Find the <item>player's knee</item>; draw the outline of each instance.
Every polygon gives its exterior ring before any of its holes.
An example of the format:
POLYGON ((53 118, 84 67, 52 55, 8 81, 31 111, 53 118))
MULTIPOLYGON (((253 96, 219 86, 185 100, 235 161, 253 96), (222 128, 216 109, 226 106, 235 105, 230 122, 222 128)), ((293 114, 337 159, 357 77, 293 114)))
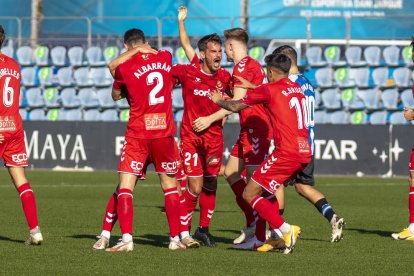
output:
POLYGON ((294 185, 296 191, 300 196, 305 197, 306 193, 305 188, 304 190, 304 185, 298 183, 294 185))

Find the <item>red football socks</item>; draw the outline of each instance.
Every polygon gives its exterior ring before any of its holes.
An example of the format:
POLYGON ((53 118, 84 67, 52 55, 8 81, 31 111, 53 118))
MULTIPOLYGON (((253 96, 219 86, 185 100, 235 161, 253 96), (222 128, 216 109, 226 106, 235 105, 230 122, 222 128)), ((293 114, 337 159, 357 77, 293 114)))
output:
POLYGON ((178 236, 180 228, 180 201, 178 191, 176 187, 164 190, 165 209, 170 230, 170 236, 173 237, 178 236))
POLYGON ((110 197, 108 202, 107 205, 106 210, 103 221, 103 225, 102 230, 105 230, 111 232, 118 218, 117 217, 117 208, 118 198, 117 200, 118 192, 118 188, 110 197))
POLYGON ((38 226, 38 219, 37 215, 36 202, 34 194, 31 188, 29 183, 26 183, 22 185, 17 189, 21 200, 24 213, 28 224, 30 229, 31 230, 38 226))
POLYGON ((409 199, 409 223, 414 223, 414 186, 410 186, 409 199))
POLYGON ((200 196, 199 204, 200 208, 200 226, 203 227, 208 227, 209 225, 215 209, 216 203, 216 190, 213 191, 203 188, 201 193, 200 196))
POLYGON ((198 200, 198 196, 193 195, 192 193, 188 191, 188 188, 184 193, 185 200, 186 206, 186 210, 187 216, 186 214, 188 221, 188 225, 186 230, 188 230, 191 225, 192 220, 192 216, 198 200))
POLYGON ((231 188, 236 196, 236 201, 241 210, 244 212, 246 219, 246 225, 247 227, 251 225, 255 220, 255 218, 253 214, 253 210, 249 204, 244 200, 243 196, 243 192, 246 186, 246 182, 242 179, 240 179, 233 184, 232 183, 231 188))
POLYGON ((132 229, 133 217, 134 213, 133 204, 133 198, 132 191, 129 189, 119 189, 119 191, 117 199, 118 200, 117 211, 119 222, 122 234, 131 234, 133 233, 132 229))
POLYGON ((279 211, 278 207, 275 203, 273 204, 266 199, 261 196, 257 196, 249 203, 252 207, 258 214, 260 216, 268 222, 271 229, 277 229, 285 222, 283 218, 279 215, 279 211))

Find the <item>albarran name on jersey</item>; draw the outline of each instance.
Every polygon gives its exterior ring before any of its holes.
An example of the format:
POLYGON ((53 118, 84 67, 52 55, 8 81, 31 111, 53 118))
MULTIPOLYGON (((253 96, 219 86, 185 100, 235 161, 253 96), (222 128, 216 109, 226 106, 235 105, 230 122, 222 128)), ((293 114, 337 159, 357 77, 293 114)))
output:
POLYGON ((162 63, 158 62, 159 63, 152 63, 145 66, 143 66, 134 73, 134 74, 138 79, 144 74, 147 72, 154 70, 163 70, 169 72, 170 72, 171 68, 171 66, 166 63, 162 63))
POLYGON ((15 70, 7 68, 3 68, 1 69, 0 70, 0 78, 7 75, 8 76, 12 76, 16 78, 17 79, 21 78, 20 77, 20 74, 15 70))

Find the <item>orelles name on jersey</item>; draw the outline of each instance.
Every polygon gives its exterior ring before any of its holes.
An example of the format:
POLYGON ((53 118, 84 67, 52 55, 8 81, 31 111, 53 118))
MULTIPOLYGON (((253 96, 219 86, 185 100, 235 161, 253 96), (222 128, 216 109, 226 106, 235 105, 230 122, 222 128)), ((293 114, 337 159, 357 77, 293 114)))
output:
POLYGON ((15 70, 7 68, 3 68, 1 69, 0 70, 0 78, 7 75, 8 76, 12 76, 16 78, 17 79, 21 78, 20 77, 20 74, 15 70))
POLYGON ((299 87, 288 87, 287 89, 287 93, 284 89, 282 92, 283 95, 288 96, 288 95, 296 93, 303 94, 303 92, 301 88, 299 87))
POLYGON ((134 73, 135 77, 139 79, 142 75, 150 71, 157 70, 163 70, 169 72, 170 72, 171 68, 171 66, 166 63, 156 62, 158 63, 153 63, 143 66, 134 73))

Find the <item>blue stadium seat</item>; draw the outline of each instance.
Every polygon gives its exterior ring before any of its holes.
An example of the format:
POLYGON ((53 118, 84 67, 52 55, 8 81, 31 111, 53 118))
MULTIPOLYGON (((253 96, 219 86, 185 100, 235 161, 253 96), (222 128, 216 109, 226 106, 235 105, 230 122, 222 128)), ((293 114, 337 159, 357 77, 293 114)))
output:
POLYGON ((381 53, 381 49, 377 46, 371 46, 366 48, 365 47, 363 55, 365 60, 369 66, 378 66, 380 65, 381 53))
POLYGON ((186 56, 184 49, 181 47, 180 47, 175 50, 175 54, 174 55, 177 63, 180 64, 189 64, 189 62, 186 56))
POLYGON ((34 86, 36 82, 36 68, 34 67, 25 67, 21 69, 21 80, 23 85, 26 86, 34 86))
POLYGON ((412 50, 411 46, 405 46, 401 52, 402 58, 406 66, 411 66, 413 65, 412 56, 412 50))
POLYGON ((27 103, 30 108, 34 108, 43 107, 45 106, 45 104, 41 91, 41 89, 37 87, 33 88, 31 88, 26 91, 25 95, 27 102, 27 103))
POLYGON ((16 54, 18 63, 22 66, 28 66, 33 65, 33 63, 32 59, 33 51, 29 46, 23 46, 18 48, 16 54))
POLYGON ((92 66, 101 66, 105 65, 105 62, 102 61, 102 51, 100 47, 91 47, 87 49, 86 53, 86 57, 88 61, 88 63, 92 66))
POLYGON ((387 122, 388 113, 385 111, 378 111, 374 112, 370 115, 369 120, 370 124, 375 125, 385 125, 387 122))
POLYGON ((403 91, 400 96, 402 103, 404 107, 408 107, 414 109, 414 98, 413 93, 411 89, 407 89, 403 91))
POLYGON ((349 124, 349 114, 346 112, 342 110, 338 111, 336 111, 329 114, 329 121, 326 123, 339 124, 349 124))
POLYGON ((61 46, 56 46, 51 49, 51 57, 52 63, 54 66, 61 67, 66 65, 66 55, 67 51, 65 47, 61 46))
POLYGON ((97 109, 89 109, 84 111, 84 121, 102 121, 101 114, 97 109))
POLYGON ((83 108, 98 108, 100 105, 100 103, 97 95, 95 91, 90 88, 84 88, 79 90, 78 95, 80 102, 83 108))
POLYGON ((230 114, 227 118, 227 122, 230 123, 236 123, 240 122, 240 120, 239 113, 234 113, 230 114))
POLYGON ((321 92, 320 94, 319 89, 316 89, 314 90, 315 94, 315 109, 319 109, 322 103, 321 92))
POLYGON ((350 79, 353 79, 357 87, 358 86, 360 88, 368 88, 369 86, 369 77, 370 71, 369 73, 369 68, 365 67, 360 67, 362 68, 351 68, 350 71, 349 76, 350 74, 350 79))
POLYGON ((248 55, 259 62, 259 63, 264 64, 264 59, 265 49, 263 47, 259 46, 255 46, 251 48, 250 48, 248 52, 248 55))
POLYGON ((365 105, 363 101, 359 97, 356 90, 352 88, 350 88, 343 90, 341 93, 341 98, 343 107, 350 110, 361 110, 365 108, 365 105))
POLYGON ((172 54, 170 55, 174 55, 174 51, 172 47, 168 46, 164 46, 160 48, 163 50, 166 50, 172 54))
POLYGON ((22 108, 20 108, 19 111, 19 113, 23 121, 25 121, 29 119, 28 116, 29 113, 28 113, 26 109, 22 108))
POLYGON ((83 64, 83 48, 78 46, 73 46, 75 47, 71 47, 68 51, 68 55, 69 61, 72 66, 82 66, 83 64))
POLYGON ((97 94, 100 105, 103 108, 112 108, 116 107, 115 101, 113 100, 111 95, 112 89, 110 88, 105 88, 97 90, 97 94))
POLYGON ((58 108, 54 108, 56 109, 49 109, 47 112, 46 117, 45 115, 45 120, 51 121, 52 122, 57 121, 61 121, 65 120, 65 111, 58 108))
POLYGON ((321 92, 321 96, 323 104, 326 109, 333 110, 340 109, 341 107, 340 96, 336 89, 334 88, 330 89, 328 89, 321 92))
POLYGON ((52 85, 53 75, 53 71, 51 67, 41 67, 38 71, 38 79, 40 84, 44 86, 48 86, 52 85))
POLYGON ((49 87, 43 91, 43 96, 46 107, 51 108, 56 108, 61 106, 60 99, 59 91, 54 87, 49 87))
POLYGON ((326 61, 329 65, 341 67, 339 66, 345 66, 346 64, 346 62, 340 60, 341 52, 341 51, 340 47, 336 46, 330 46, 324 49, 324 56, 326 61))
POLYGON ((14 51, 13 47, 9 46, 6 46, 1 48, 1 52, 5 55, 11 58, 14 58, 14 51))
POLYGON ((121 110, 119 115, 120 121, 124 122, 128 122, 129 120, 129 111, 131 110, 127 109, 123 109, 125 110, 121 110))
POLYGON ((108 68, 104 67, 97 67, 95 68, 91 68, 90 72, 90 76, 92 80, 92 81, 96 87, 101 87, 108 86, 112 84, 112 81, 108 80, 106 74, 107 71, 109 71, 108 68))
POLYGON ((385 62, 388 66, 397 66, 399 65, 399 61, 400 51, 399 47, 395 46, 389 46, 383 49, 383 54, 385 62))
POLYGON ((68 109, 70 110, 65 110, 61 111, 61 115, 63 120, 68 121, 81 121, 82 119, 82 110, 80 109, 68 109))
POLYGON ((410 87, 410 80, 411 74, 410 70, 406 67, 399 67, 394 70, 392 75, 396 85, 397 86, 402 89, 410 87))
POLYGON ((89 78, 89 68, 87 67, 80 67, 75 70, 74 73, 75 84, 79 87, 85 87, 92 86, 93 84, 93 83, 89 78))
POLYGON ((398 89, 386 89, 388 90, 384 90, 381 94, 381 98, 383 103, 384 108, 385 108, 388 110, 397 110, 398 108, 399 94, 397 90, 398 89))
POLYGON ((48 66, 49 64, 49 48, 45 46, 40 45, 38 46, 37 46, 34 52, 35 61, 37 66, 48 66))
POLYGON ((354 111, 350 116, 350 123, 353 125, 358 125, 367 124, 368 120, 367 119, 368 116, 367 115, 364 111, 354 111))
POLYGON ((401 111, 397 111, 397 112, 392 113, 389 118, 389 120, 390 124, 395 125, 403 125, 408 124, 408 122, 404 117, 402 112, 401 111))
POLYGON ((333 87, 333 80, 334 72, 332 68, 320 68, 316 70, 315 75, 316 82, 318 87, 323 88, 328 88, 333 87))
POLYGON ((346 67, 342 67, 335 70, 334 76, 336 84, 340 87, 351 87, 355 86, 355 82, 352 78, 351 80, 351 71, 350 69, 346 67))
POLYGON ((366 62, 362 60, 362 48, 358 46, 350 46, 352 47, 348 47, 345 52, 345 56, 348 64, 353 67, 357 67, 364 66, 367 64, 366 62))
POLYGON ((387 84, 389 71, 387 67, 377 67, 379 68, 375 68, 372 72, 372 76, 375 86, 380 87, 385 87, 389 86, 387 84))
POLYGON ((116 105, 121 109, 129 108, 130 107, 128 101, 124 98, 125 99, 118 100, 116 101, 116 105))
POLYGON ((108 64, 119 55, 119 51, 118 47, 114 46, 108 46, 110 47, 106 47, 103 53, 106 64, 108 64))
POLYGON ((319 111, 315 111, 314 116, 314 120, 316 125, 321 124, 329 123, 330 122, 328 117, 326 111, 320 110, 319 111))
POLYGON ((177 122, 181 122, 182 120, 184 110, 182 109, 178 110, 174 115, 174 121, 177 122))
POLYGON ((357 93, 358 97, 363 101, 365 106, 367 110, 378 110, 380 107, 380 95, 378 90, 376 89, 370 89, 366 90, 358 90, 357 93))
POLYGON ((43 109, 34 109, 30 111, 28 115, 28 120, 33 121, 43 121, 47 119, 45 115, 45 113, 43 109))
POLYGON ((72 67, 61 67, 57 72, 57 77, 59 85, 63 87, 70 86, 74 85, 73 84, 72 71, 72 67))
POLYGON ((184 104, 182 94, 182 88, 181 87, 173 89, 172 105, 174 109, 184 108, 184 104))
POLYGON ((79 98, 77 94, 76 95, 76 90, 73 88, 66 88, 61 91, 60 95, 62 102, 63 107, 68 108, 76 108, 81 106, 81 103, 79 98))
POLYGON ((111 122, 119 121, 118 112, 114 109, 107 109, 102 112, 101 117, 102 121, 111 122))
POLYGON ((321 47, 317 46, 311 46, 313 47, 309 47, 306 51, 306 57, 308 64, 312 67, 322 67, 326 65, 326 62, 322 60, 322 51, 321 47))

